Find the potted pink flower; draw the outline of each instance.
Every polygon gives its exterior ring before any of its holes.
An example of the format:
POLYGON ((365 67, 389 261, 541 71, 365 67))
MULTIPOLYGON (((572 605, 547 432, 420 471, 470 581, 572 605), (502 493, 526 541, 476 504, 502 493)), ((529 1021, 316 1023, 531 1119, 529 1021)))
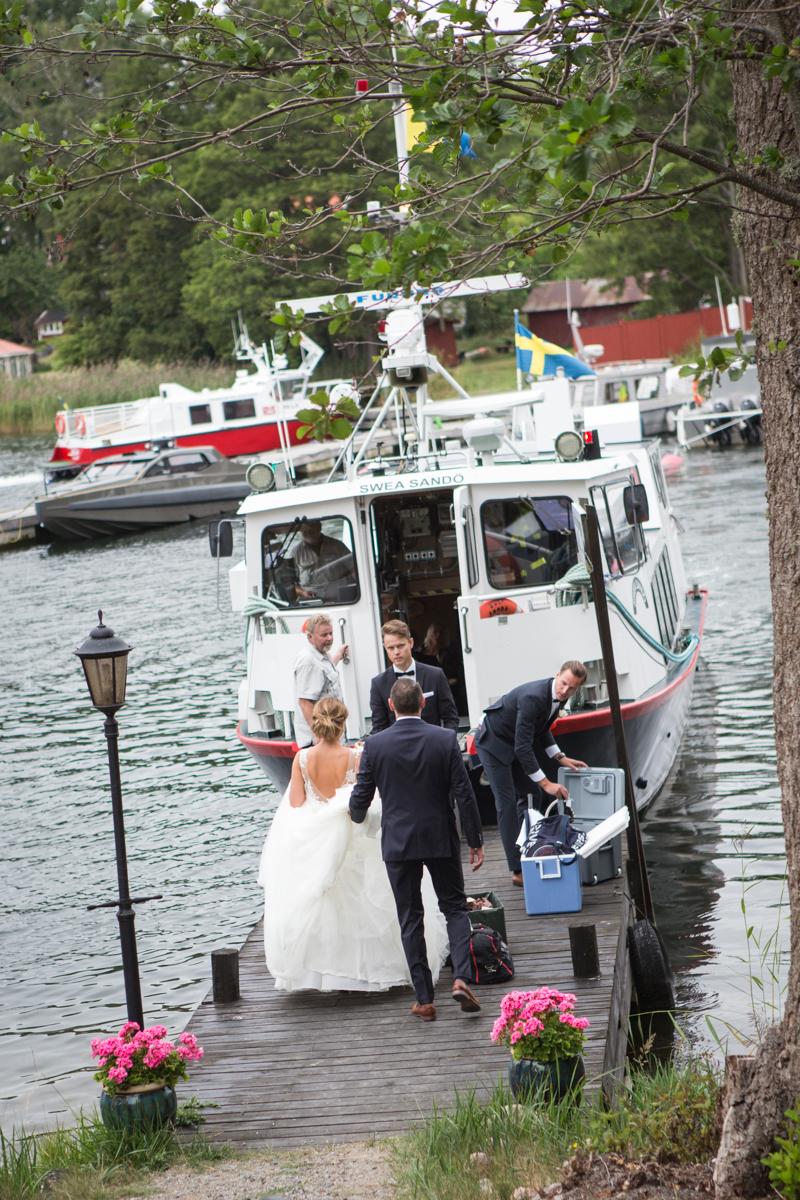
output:
POLYGON ((495 1044, 507 1045, 510 1049, 509 1082, 515 1096, 527 1098, 539 1097, 560 1100, 579 1089, 586 1074, 581 1054, 589 1021, 574 1014, 576 996, 547 987, 542 987, 532 991, 515 991, 507 993, 501 1001, 500 1014, 492 1029, 491 1038, 495 1044))
POLYGON ((157 1025, 142 1030, 136 1022, 127 1021, 115 1037, 94 1039, 91 1044, 91 1055, 98 1060, 98 1069, 93 1077, 103 1085, 100 1106, 103 1122, 110 1127, 127 1129, 162 1125, 174 1119, 177 1105, 174 1087, 178 1080, 188 1079, 187 1062, 201 1060, 203 1051, 193 1034, 184 1031, 175 1042, 168 1040, 166 1027, 157 1025))

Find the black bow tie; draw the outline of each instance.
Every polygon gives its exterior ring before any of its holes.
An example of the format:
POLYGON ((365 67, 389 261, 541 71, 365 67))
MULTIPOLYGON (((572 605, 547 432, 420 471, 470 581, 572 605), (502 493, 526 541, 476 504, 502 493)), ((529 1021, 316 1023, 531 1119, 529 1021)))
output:
POLYGON ((395 671, 396 676, 400 677, 405 676, 415 676, 415 670, 409 670, 407 671, 395 671))

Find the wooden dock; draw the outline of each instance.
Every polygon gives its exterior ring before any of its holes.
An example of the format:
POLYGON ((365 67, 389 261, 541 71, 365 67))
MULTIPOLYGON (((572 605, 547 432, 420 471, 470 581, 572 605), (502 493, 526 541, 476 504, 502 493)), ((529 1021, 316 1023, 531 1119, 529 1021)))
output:
MULTIPOLYGON (((477 989, 483 1008, 479 1014, 465 1015, 450 997, 451 971, 444 967, 436 992, 438 1020, 425 1024, 408 1013, 413 997, 410 988, 372 994, 283 993, 275 991, 264 963, 262 922, 257 923, 240 953, 241 1001, 215 1006, 209 993, 187 1025, 205 1049, 204 1060, 192 1071, 191 1088, 200 1101, 220 1106, 207 1109, 204 1131, 211 1139, 246 1146, 290 1147, 401 1134, 439 1108, 451 1107, 456 1090, 487 1097, 507 1069, 507 1051, 492 1044, 489 1035, 506 988, 502 985, 477 989)), ((504 903, 509 944, 517 971, 511 988, 527 989, 547 984, 577 994, 576 1012, 590 1019, 585 1058, 588 1085, 611 1093, 624 1072, 631 990, 626 937, 631 908, 621 879, 584 889, 581 913, 527 917, 521 889, 512 887, 496 829, 487 829, 485 866, 474 876, 466 867, 467 888, 492 889, 504 903), (601 971, 597 980, 574 979, 567 927, 578 924, 596 925, 601 971)))

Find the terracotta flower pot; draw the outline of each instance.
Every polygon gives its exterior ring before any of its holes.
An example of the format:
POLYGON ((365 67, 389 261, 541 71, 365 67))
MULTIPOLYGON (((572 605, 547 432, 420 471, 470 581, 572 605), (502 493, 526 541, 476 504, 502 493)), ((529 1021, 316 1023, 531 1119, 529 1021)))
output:
POLYGON ((100 1110, 103 1123, 109 1128, 125 1131, 156 1129, 173 1122, 177 1109, 177 1101, 174 1089, 162 1082, 156 1081, 148 1084, 136 1085, 111 1095, 103 1090, 100 1101, 100 1110))
POLYGON ((535 1102, 560 1101, 570 1097, 577 1098, 580 1094, 585 1074, 583 1058, 579 1055, 546 1062, 530 1059, 519 1059, 511 1058, 509 1066, 509 1082, 513 1094, 517 1099, 535 1102))

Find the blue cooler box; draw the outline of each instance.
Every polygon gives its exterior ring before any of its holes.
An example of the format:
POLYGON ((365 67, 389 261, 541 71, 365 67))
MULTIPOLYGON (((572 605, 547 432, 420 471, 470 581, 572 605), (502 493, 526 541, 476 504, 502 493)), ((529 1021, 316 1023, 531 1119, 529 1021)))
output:
MULTIPOLYGON (((569 802, 574 814, 573 825, 587 834, 591 829, 625 805, 625 779, 623 769, 602 767, 577 769, 558 768, 558 783, 566 787, 569 793, 569 802)), ((620 834, 587 858, 579 858, 581 877, 583 884, 590 886, 622 875, 622 835, 620 834)))
POLYGON ((521 858, 526 914, 531 915, 580 911, 582 904, 580 859, 571 855, 544 855, 534 858, 521 858))

